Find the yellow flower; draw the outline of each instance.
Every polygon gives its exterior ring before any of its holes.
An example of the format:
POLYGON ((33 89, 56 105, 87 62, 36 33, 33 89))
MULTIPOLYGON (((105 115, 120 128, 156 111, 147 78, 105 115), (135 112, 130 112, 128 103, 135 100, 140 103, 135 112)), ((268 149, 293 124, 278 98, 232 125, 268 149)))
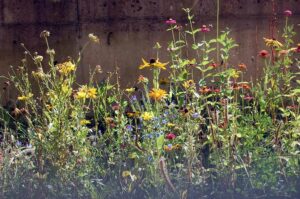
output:
POLYGON ((167 62, 168 63, 163 63, 159 62, 158 58, 152 65, 153 65, 153 67, 159 68, 165 70, 166 70, 166 65, 169 63, 167 62))
POLYGON ((88 98, 95 99, 96 97, 97 92, 96 88, 90 87, 92 88, 90 88, 85 85, 81 87, 78 92, 77 92, 75 97, 78 99, 84 99, 88 98))
POLYGON ((195 88, 195 84, 194 80, 188 80, 183 83, 183 87, 186 89, 195 88))
POLYGON ((25 101, 32 97, 33 95, 34 94, 30 93, 26 96, 24 95, 18 97, 18 100, 21 101, 25 101))
POLYGON ((127 170, 122 172, 122 176, 123 178, 127 177, 131 175, 131 172, 127 170))
POLYGON ((139 66, 139 69, 143 69, 151 66, 150 63, 146 62, 142 57, 142 60, 143 64, 139 66))
POLYGON ((232 78, 236 79, 239 78, 240 74, 240 71, 236 70, 233 70, 231 74, 230 74, 232 78))
POLYGON ((94 87, 88 89, 88 97, 92 99, 95 99, 96 97, 97 92, 96 88, 92 88, 94 87))
POLYGON ((155 115, 151 112, 144 112, 141 116, 144 121, 148 121, 152 119, 154 116, 155 115))
POLYGON ((92 123, 88 120, 84 119, 80 121, 80 125, 82 125, 82 126, 92 123))
POLYGON ((61 72, 61 74, 66 76, 67 75, 73 71, 75 70, 75 65, 70 61, 66 62, 65 62, 61 64, 58 64, 57 67, 60 74, 61 72))
POLYGON ((272 39, 264 38, 264 39, 266 46, 271 47, 277 48, 282 47, 283 47, 282 43, 281 43, 277 40, 276 39, 272 39))
POLYGON ((152 89, 149 93, 149 97, 155 100, 155 101, 159 101, 163 99, 165 97, 166 97, 167 94, 165 90, 159 89, 154 89, 156 88, 152 89))
POLYGON ((159 62, 158 58, 157 60, 151 60, 150 63, 146 62, 143 58, 142 61, 143 62, 139 67, 139 69, 142 69, 150 67, 157 68, 161 69, 166 70, 166 65, 169 63, 163 63, 159 62))
POLYGON ((167 123, 167 126, 170 127, 175 127, 176 125, 172 123, 167 123))
POLYGON ((126 92, 131 93, 135 91, 135 88, 129 88, 125 89, 126 92))
POLYGON ((138 112, 127 112, 126 115, 131 118, 134 118, 139 116, 141 114, 138 112))

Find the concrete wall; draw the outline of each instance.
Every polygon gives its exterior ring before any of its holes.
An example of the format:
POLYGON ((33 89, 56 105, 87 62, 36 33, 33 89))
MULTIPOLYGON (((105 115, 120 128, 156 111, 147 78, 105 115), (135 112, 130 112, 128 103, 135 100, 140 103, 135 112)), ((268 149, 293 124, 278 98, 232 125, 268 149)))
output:
MULTIPOLYGON (((81 83, 87 81, 89 66, 93 67, 99 63, 107 71, 113 71, 115 66, 120 66, 123 86, 133 82, 139 74, 147 72, 137 70, 142 57, 148 59, 156 55, 152 48, 157 41, 161 43, 165 51, 171 33, 165 31, 167 27, 164 21, 170 17, 175 19, 182 24, 186 24, 186 16, 182 9, 184 7, 192 7, 197 27, 203 24, 216 24, 216 0, 0 0, 0 74, 7 74, 10 65, 18 65, 24 53, 19 43, 24 43, 31 50, 43 54, 45 50, 45 44, 39 37, 40 32, 45 29, 51 31, 50 43, 56 50, 58 61, 63 61, 67 56, 76 57, 78 52, 86 42, 88 33, 92 32, 100 36, 101 46, 90 46, 84 53, 78 75, 81 83)), ((248 65, 248 77, 253 76, 255 79, 261 70, 261 64, 257 57, 257 53, 264 47, 262 37, 270 37, 270 23, 272 19, 273 9, 277 14, 276 27, 282 27, 284 23, 283 10, 290 9, 294 13, 291 19, 295 26, 296 32, 300 33, 300 6, 300 0, 221 0, 220 28, 229 27, 232 31, 232 35, 240 46, 233 51, 232 64, 243 62, 248 65)), ((161 53, 161 61, 169 60, 166 51, 161 53)), ((215 35, 214 31, 209 33, 211 37, 215 35)), ((300 43, 299 33, 296 40, 300 43)))

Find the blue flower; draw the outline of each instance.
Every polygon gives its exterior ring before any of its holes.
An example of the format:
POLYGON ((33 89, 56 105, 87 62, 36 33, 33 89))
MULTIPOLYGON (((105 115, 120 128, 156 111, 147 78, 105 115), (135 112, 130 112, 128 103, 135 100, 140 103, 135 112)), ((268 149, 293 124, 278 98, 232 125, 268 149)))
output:
POLYGON ((127 125, 126 128, 128 131, 133 131, 133 129, 132 125, 127 125))
POLYGON ((134 95, 132 97, 131 95, 130 102, 132 102, 137 101, 137 97, 138 96, 134 95))

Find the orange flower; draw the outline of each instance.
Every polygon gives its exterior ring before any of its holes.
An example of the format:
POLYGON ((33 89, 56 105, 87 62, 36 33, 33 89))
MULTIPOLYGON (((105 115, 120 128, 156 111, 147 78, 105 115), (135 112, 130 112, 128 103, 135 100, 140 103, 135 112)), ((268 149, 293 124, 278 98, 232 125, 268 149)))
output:
POLYGON ((149 97, 156 101, 159 101, 166 97, 167 94, 165 90, 159 89, 154 89, 156 88, 152 89, 149 93, 149 97))
POLYGON ((247 83, 241 83, 239 86, 244 89, 249 90, 251 88, 249 84, 247 83))
POLYGON ((244 63, 240 63, 238 66, 239 69, 242 70, 246 70, 247 68, 247 67, 244 63))
POLYGON ((206 94, 210 92, 212 90, 206 86, 203 86, 203 87, 199 89, 199 92, 202 94, 206 94))

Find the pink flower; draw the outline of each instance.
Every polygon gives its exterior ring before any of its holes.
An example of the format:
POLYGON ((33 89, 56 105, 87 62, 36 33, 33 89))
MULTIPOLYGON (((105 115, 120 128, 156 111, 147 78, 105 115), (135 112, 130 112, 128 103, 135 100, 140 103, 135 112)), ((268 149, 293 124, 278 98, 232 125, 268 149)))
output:
POLYGON ((259 52, 259 56, 263 58, 267 58, 269 56, 269 52, 266 50, 262 50, 259 52))
POLYGON ((166 139, 167 139, 171 140, 176 138, 176 135, 172 133, 170 133, 166 135, 166 139))
POLYGON ((253 97, 249 95, 247 95, 244 97, 244 101, 245 100, 249 101, 253 99, 253 97))
POLYGON ((167 20, 166 23, 167 24, 176 24, 176 20, 175 20, 171 18, 167 20))
POLYGON ((205 25, 202 25, 201 29, 200 27, 200 32, 210 32, 210 28, 205 25))
POLYGON ((286 17, 292 16, 292 11, 288 10, 286 10, 285 9, 284 14, 286 17))

